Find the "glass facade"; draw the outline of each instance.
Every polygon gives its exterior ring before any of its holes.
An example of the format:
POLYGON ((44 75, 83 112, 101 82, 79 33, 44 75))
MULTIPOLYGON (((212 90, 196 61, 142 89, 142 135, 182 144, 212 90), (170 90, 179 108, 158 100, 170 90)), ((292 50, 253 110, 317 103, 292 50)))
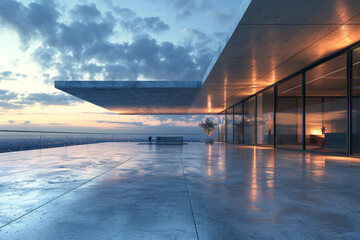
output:
POLYGON ((244 142, 244 122, 243 107, 243 103, 241 103, 234 106, 234 143, 241 144, 245 143, 244 142))
POLYGON ((257 95, 257 144, 262 145, 273 145, 274 139, 274 88, 265 91, 257 95))
POLYGON ((249 145, 255 144, 255 97, 253 97, 244 102, 244 144, 251 144, 249 145))
POLYGON ((349 47, 318 63, 301 71, 296 75, 283 80, 275 84, 270 88, 262 91, 239 103, 230 108, 227 115, 222 114, 219 118, 219 139, 230 142, 239 144, 272 146, 340 154, 355 155, 360 155, 360 47, 356 48, 349 47))
POLYGON ((234 138, 233 137, 233 127, 234 119, 233 121, 234 115, 233 109, 232 107, 226 110, 226 142, 231 143, 233 143, 234 138))
POLYGON ((352 77, 353 75, 352 82, 352 145, 353 153, 359 156, 360 152, 360 48, 356 48, 353 52, 353 66, 352 77))
POLYGON ((276 146, 288 148, 301 149, 302 147, 302 75, 299 75, 282 83, 277 86, 277 98, 276 123, 276 146))
POLYGON ((306 98, 306 115, 306 149, 320 151, 337 152, 346 153, 346 137, 347 93, 346 87, 347 83, 346 53, 306 72, 306 98))

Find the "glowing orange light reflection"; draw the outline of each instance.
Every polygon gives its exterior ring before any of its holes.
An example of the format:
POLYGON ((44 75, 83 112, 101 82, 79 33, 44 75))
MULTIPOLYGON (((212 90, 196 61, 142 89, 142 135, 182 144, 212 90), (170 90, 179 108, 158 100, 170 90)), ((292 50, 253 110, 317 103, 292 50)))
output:
MULTIPOLYGON (((271 78, 271 84, 274 84, 276 81, 276 66, 274 58, 272 58, 271 61, 272 70, 271 75, 272 75, 271 78)), ((273 56, 275 56, 274 54, 273 56)))
POLYGON ((274 188, 274 177, 275 163, 275 159, 274 152, 272 152, 271 157, 267 163, 267 187, 270 188, 274 188))
MULTIPOLYGON (((340 19, 342 23, 343 23, 347 22, 350 17, 347 7, 343 1, 337 1, 336 10, 338 12, 338 16, 340 19)), ((348 25, 344 25, 342 26, 341 26, 340 30, 342 34, 343 38, 342 42, 347 45, 351 43, 352 41, 351 34, 350 36, 351 31, 348 25)))
POLYGON ((326 156, 324 160, 327 161, 329 160, 334 161, 349 162, 360 162, 360 158, 347 157, 335 156, 326 156))
POLYGON ((212 144, 206 144, 208 145, 207 148, 207 158, 208 156, 207 163, 207 176, 210 177, 212 176, 212 144))
POLYGON ((225 167, 225 159, 224 157, 220 157, 218 163, 218 168, 219 172, 224 173, 225 173, 226 168, 225 167))
POLYGON ((251 173, 251 201, 253 202, 257 202, 258 197, 258 193, 257 172, 257 162, 256 147, 254 147, 253 154, 252 168, 251 173))

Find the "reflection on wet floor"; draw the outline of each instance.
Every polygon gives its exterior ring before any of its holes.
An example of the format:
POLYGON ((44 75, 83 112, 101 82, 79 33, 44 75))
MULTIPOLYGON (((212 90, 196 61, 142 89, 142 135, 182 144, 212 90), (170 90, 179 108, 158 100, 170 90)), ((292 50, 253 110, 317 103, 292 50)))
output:
POLYGON ((200 239, 356 239, 360 232, 360 162, 358 158, 347 158, 260 147, 241 146, 221 143, 217 144, 191 143, 185 146, 158 146, 138 145, 134 143, 103 143, 88 145, 0 154, 0 239, 185 239, 197 239, 196 228, 200 239))

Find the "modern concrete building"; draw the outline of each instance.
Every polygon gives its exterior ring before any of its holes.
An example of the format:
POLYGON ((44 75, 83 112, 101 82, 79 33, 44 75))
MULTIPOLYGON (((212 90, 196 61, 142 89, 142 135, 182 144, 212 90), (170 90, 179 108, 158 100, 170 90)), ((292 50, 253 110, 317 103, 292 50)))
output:
POLYGON ((244 0, 238 12, 236 24, 225 43, 219 50, 203 79, 198 81, 167 82, 83 82, 61 81, 55 83, 56 88, 100 106, 122 114, 219 114, 219 140, 238 144, 259 145, 334 153, 351 156, 360 153, 360 103, 359 98, 360 78, 360 41, 360 1, 350 0, 244 0))
MULTIPOLYGON (((360 154, 360 0, 244 0, 240 9, 236 25, 202 80, 177 82, 56 82, 57 88, 88 101, 121 114, 218 114, 220 143, 206 144, 200 142, 183 145, 157 145, 113 141, 90 141, 86 133, 82 145, 43 149, 42 142, 47 142, 45 133, 53 137, 54 132, 37 132, 38 139, 31 141, 41 145, 36 150, 0 153, 0 239, 44 239, 135 239, 325 239, 360 239, 360 158, 343 156, 360 154), (322 153, 341 154, 336 156, 322 153)), ((63 133, 67 143, 71 138, 70 133, 63 133)), ((25 132, 19 132, 18 138, 23 139, 25 132)))

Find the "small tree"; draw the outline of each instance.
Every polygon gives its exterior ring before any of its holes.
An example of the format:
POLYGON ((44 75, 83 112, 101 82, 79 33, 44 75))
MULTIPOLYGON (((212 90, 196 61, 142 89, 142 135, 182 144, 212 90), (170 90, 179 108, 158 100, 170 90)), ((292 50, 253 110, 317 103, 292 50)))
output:
POLYGON ((211 141, 211 136, 215 130, 217 125, 217 124, 212 121, 208 117, 204 123, 200 123, 199 125, 207 136, 208 136, 209 140, 210 143, 211 141))

